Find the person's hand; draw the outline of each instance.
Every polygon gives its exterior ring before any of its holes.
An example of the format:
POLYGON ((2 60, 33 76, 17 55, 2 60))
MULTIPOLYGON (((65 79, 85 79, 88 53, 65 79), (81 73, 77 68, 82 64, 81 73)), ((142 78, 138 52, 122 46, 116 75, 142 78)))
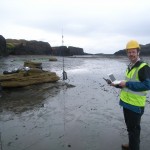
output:
POLYGON ((125 81, 121 81, 119 85, 119 86, 123 88, 126 87, 126 82, 125 81))
POLYGON ((109 85, 111 86, 115 86, 117 85, 111 82, 109 85))

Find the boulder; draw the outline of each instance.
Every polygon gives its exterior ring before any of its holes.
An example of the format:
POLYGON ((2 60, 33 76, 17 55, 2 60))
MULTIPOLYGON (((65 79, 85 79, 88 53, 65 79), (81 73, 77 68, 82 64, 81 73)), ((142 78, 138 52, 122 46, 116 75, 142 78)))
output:
POLYGON ((53 56, 52 55, 49 59, 49 61, 57 61, 57 58, 53 56))

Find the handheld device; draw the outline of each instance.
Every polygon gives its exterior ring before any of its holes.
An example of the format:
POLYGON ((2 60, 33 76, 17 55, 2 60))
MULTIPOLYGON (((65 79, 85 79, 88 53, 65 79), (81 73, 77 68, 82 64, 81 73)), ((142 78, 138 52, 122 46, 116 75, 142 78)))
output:
POLYGON ((116 85, 120 84, 121 81, 117 80, 116 79, 112 73, 108 75, 112 83, 116 85))
POLYGON ((103 78, 107 83, 107 84, 111 84, 112 83, 111 80, 103 78))

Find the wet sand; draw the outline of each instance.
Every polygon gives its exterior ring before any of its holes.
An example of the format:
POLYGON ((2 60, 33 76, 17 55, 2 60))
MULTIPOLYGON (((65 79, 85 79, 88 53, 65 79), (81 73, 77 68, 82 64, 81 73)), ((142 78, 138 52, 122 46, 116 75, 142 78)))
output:
MULTIPOLYGON (((127 63, 127 58, 65 58, 65 71, 67 72, 68 78, 65 82, 61 80, 59 82, 51 84, 50 83, 31 86, 19 89, 4 90, 0 99, 0 150, 79 150, 121 150, 121 144, 127 142, 127 133, 123 118, 122 109, 119 105, 119 89, 116 89, 107 85, 103 79, 109 73, 114 73, 118 79, 122 79, 127 63)), ((150 141, 149 137, 150 133, 150 103, 147 101, 145 112, 142 118, 141 129, 141 150, 149 150, 150 145, 150 141)), ((43 69, 54 71, 60 76, 62 76, 62 58, 58 57, 58 62, 48 62, 48 56, 30 56, 30 59, 37 60, 43 63, 43 69)), ((14 68, 20 66, 27 58, 23 56, 21 57, 10 57, 4 60, 1 60, 1 71, 5 68, 14 68)), ((149 94, 148 99, 149 101, 149 94)))

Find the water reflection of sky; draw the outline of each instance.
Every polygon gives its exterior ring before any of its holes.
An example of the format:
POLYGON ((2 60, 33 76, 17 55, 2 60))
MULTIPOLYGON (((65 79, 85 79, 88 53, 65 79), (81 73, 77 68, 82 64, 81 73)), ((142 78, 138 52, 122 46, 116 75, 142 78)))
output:
POLYGON ((69 74, 71 73, 72 74, 80 74, 85 73, 89 71, 87 68, 81 68, 83 69, 77 68, 79 69, 68 70, 69 74))

